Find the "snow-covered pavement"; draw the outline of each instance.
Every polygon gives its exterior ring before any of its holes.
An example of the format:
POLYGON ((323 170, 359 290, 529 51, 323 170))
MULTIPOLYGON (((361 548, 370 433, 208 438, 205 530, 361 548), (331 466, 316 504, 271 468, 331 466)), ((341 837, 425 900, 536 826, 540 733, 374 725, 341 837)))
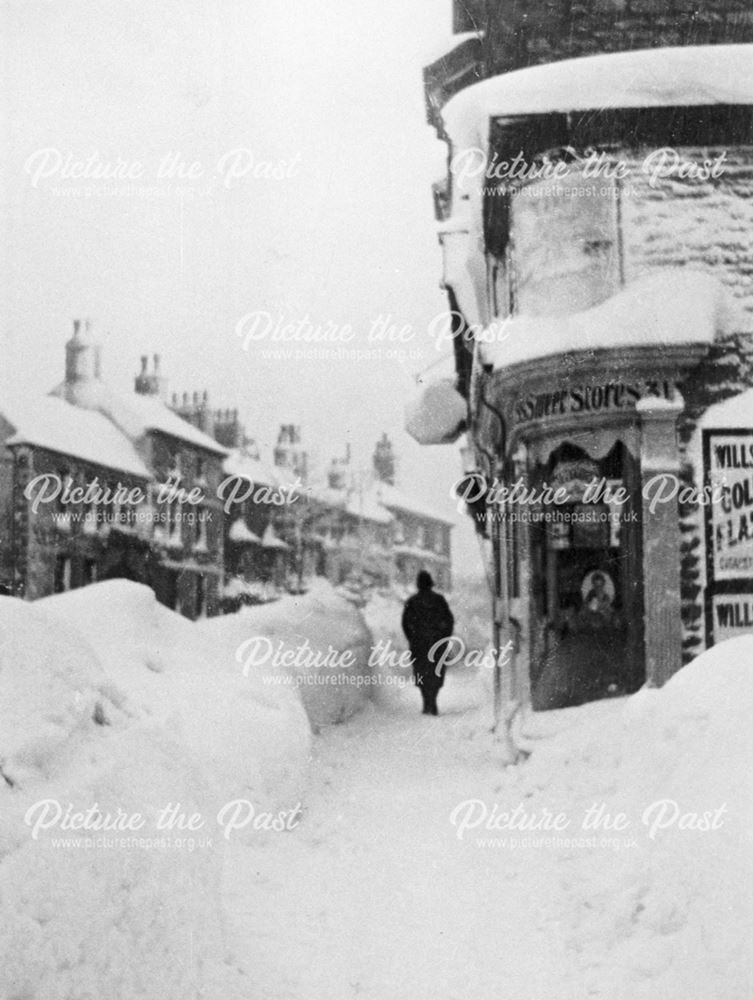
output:
POLYGON ((226 887, 232 950, 240 968, 238 996, 283 1000, 343 1000, 356 997, 378 1000, 464 1000, 495 997, 576 999, 564 986, 570 961, 552 926, 540 926, 541 901, 529 893, 536 882, 545 894, 551 858, 478 845, 474 836, 459 840, 449 818, 455 806, 469 798, 515 803, 516 789, 502 774, 500 750, 490 733, 479 679, 452 677, 442 693, 439 719, 418 715, 418 694, 410 688, 380 707, 372 706, 345 725, 326 727, 315 741, 313 767, 304 820, 298 830, 270 836, 263 849, 234 844, 228 861, 226 887), (538 870, 527 870, 522 894, 521 867, 533 861, 538 870))

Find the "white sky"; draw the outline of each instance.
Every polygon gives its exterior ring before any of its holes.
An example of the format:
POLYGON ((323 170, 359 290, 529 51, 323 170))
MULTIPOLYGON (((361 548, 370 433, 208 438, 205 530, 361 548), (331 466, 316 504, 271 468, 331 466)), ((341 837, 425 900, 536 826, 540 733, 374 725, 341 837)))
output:
MULTIPOLYGON (((16 0, 4 5, 6 92, 9 96, 4 191, 3 376, 14 392, 45 393, 63 377, 63 346, 76 316, 92 316, 104 348, 104 377, 123 388, 130 384, 142 353, 160 352, 171 391, 208 389, 214 406, 239 407, 253 436, 269 446, 280 422, 300 421, 315 458, 324 465, 349 435, 358 459, 366 461, 383 429, 391 433, 400 457, 402 483, 452 513, 448 490, 460 467, 456 448, 420 449, 402 432, 402 408, 416 373, 440 357, 426 326, 448 306, 438 286, 441 268, 429 185, 444 169, 444 148, 426 125, 420 69, 450 35, 450 0, 213 0, 122 0, 69 0, 65 4, 16 0), (375 360, 280 361, 261 354, 284 345, 263 341, 244 352, 235 329, 241 317, 260 309, 288 321, 351 325, 357 333, 346 349, 379 347, 366 339, 372 322, 381 315, 412 331, 411 358, 375 360), (60 170, 33 183, 33 166, 67 158, 83 162, 95 153, 103 163, 143 164, 139 185, 157 193, 135 194, 126 181, 64 178, 60 170), (223 156, 239 149, 250 150, 256 162, 283 161, 293 176, 277 180, 245 176, 225 189, 217 166, 223 156), (201 172, 198 180, 158 179, 157 165, 170 154, 201 172), (176 190, 180 184, 192 190, 181 198, 176 190)), ((468 523, 455 532, 457 551, 475 556, 468 523)))

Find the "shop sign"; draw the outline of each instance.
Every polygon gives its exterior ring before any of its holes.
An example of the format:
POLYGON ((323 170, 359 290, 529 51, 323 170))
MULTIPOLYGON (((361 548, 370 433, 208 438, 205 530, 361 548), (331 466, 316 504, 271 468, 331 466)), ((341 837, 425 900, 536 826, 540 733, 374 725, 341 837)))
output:
POLYGON ((633 410, 638 400, 645 396, 656 396, 663 399, 670 399, 673 395, 673 383, 665 379, 644 379, 632 381, 609 380, 531 394, 518 398, 513 407, 512 422, 516 426, 536 421, 571 416, 582 416, 586 419, 603 413, 633 410))

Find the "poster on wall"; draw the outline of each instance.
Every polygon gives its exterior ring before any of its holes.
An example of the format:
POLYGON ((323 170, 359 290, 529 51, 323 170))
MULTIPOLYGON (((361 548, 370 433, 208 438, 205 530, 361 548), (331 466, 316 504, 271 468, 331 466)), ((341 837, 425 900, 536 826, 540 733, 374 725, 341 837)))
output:
POLYGON ((708 644, 717 644, 721 642, 744 634, 753 632, 753 592, 749 593, 717 593, 712 596, 708 608, 708 644))
POLYGON ((706 520, 706 540, 707 572, 709 586, 724 581, 753 580, 753 430, 705 430, 703 437, 703 449, 705 482, 718 499, 707 507, 706 520))

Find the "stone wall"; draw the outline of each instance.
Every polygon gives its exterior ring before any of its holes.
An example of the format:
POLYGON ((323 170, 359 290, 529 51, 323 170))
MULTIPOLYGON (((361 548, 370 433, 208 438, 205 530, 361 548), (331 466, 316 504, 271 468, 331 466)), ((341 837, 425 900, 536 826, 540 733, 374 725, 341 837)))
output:
POLYGON ((524 67, 592 54, 668 46, 752 42, 753 38, 753 10, 745 0, 625 0, 527 0, 523 3, 506 0, 456 0, 454 7, 454 29, 459 32, 482 30, 486 32, 487 76, 524 67))

